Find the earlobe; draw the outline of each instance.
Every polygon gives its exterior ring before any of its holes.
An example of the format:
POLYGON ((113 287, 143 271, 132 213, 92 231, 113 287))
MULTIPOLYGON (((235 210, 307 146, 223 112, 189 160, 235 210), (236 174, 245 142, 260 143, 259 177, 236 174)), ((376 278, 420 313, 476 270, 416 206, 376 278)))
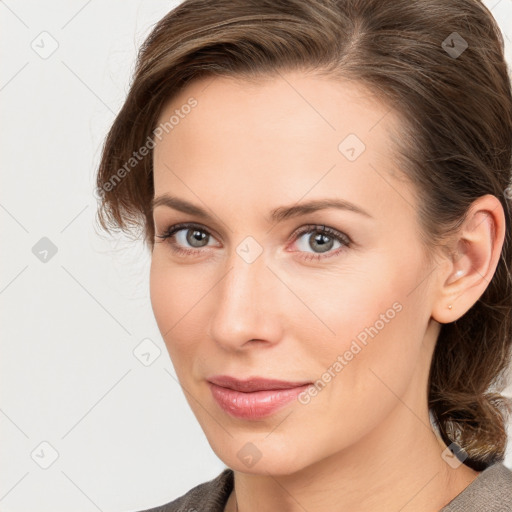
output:
POLYGON ((432 317, 440 323, 450 323, 461 317, 475 304, 485 291, 491 280, 498 264, 505 236, 505 217, 503 208, 497 197, 490 195, 479 197, 472 205, 464 222, 453 239, 454 250, 445 259, 444 272, 440 272, 437 297, 433 305, 432 317))

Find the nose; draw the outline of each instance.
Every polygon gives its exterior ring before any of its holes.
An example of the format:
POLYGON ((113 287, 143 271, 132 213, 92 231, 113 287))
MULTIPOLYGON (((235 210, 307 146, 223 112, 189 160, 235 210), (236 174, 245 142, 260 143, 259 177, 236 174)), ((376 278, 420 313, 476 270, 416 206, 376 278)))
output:
POLYGON ((249 263, 234 250, 232 255, 226 265, 223 276, 215 287, 210 299, 213 303, 209 331, 210 338, 225 349, 230 350, 244 350, 249 347, 260 346, 269 346, 278 342, 282 335, 282 316, 283 312, 279 304, 279 298, 283 292, 279 287, 285 287, 267 266, 267 261, 263 252, 255 261, 249 263))

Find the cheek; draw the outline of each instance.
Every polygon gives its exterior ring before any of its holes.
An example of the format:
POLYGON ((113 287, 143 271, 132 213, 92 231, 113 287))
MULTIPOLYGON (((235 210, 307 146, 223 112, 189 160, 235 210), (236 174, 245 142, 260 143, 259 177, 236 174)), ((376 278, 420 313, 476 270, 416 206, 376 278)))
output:
POLYGON ((199 277, 194 278, 189 271, 183 271, 177 268, 170 268, 162 255, 154 253, 151 263, 150 272, 150 299, 155 319, 170 356, 173 362, 175 357, 179 357, 182 352, 193 348, 193 338, 192 333, 185 337, 180 334, 185 326, 190 327, 189 317, 193 314, 193 309, 202 293, 194 285, 199 277))
POLYGON ((368 258, 363 264, 340 270, 320 276, 318 275, 296 280, 294 288, 318 320, 311 315, 302 315, 300 339, 311 339, 305 346, 311 348, 311 356, 313 360, 321 361, 325 364, 332 361, 334 357, 350 349, 353 340, 357 340, 361 346, 375 333, 374 324, 379 332, 389 330, 389 326, 400 315, 399 310, 404 299, 403 288, 395 277, 397 271, 390 262, 375 258, 373 262, 368 258))
POLYGON ((163 271, 162 265, 160 264, 158 255, 153 254, 150 270, 150 295, 151 303, 154 315, 160 331, 162 335, 173 325, 169 320, 168 315, 169 311, 173 311, 175 304, 172 303, 174 294, 171 293, 171 289, 175 286, 171 279, 169 279, 169 274, 163 271))
POLYGON ((367 303, 368 309, 362 316, 363 320, 354 321, 350 315, 339 319, 337 326, 339 330, 337 339, 330 343, 317 343, 314 350, 310 350, 308 357, 315 367, 315 390, 310 397, 302 397, 304 406, 299 410, 304 416, 304 423, 313 428, 324 429, 325 424, 336 425, 334 429, 325 432, 324 444, 327 452, 334 446, 353 442, 381 423, 397 403, 397 398, 405 395, 414 378, 421 356, 421 328, 415 329, 414 309, 400 300, 401 309, 385 302, 386 307, 382 308, 376 296, 374 302, 367 303), (381 310, 389 322, 387 323, 379 317, 381 310))
POLYGON ((316 372, 322 381, 346 380, 343 388, 364 394, 368 392, 369 383, 377 380, 376 374, 382 373, 387 382, 394 382, 399 386, 410 377, 420 356, 421 344, 429 317, 424 286, 418 284, 425 278, 415 254, 405 261, 391 254, 386 258, 376 256, 372 263, 369 259, 357 272, 352 271, 332 281, 324 288, 325 294, 310 300, 309 305, 331 330, 321 329, 326 334, 319 336, 319 331, 304 323, 301 338, 304 343, 301 348, 307 351, 307 358, 316 363, 316 372))

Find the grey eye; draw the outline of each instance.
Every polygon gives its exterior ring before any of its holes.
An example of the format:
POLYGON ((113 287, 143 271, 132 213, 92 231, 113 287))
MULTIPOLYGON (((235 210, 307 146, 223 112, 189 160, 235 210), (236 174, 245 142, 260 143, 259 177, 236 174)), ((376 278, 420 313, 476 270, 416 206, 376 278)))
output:
POLYGON ((201 248, 206 246, 210 235, 203 230, 196 228, 183 228, 175 232, 175 237, 178 244, 186 247, 186 244, 189 244, 191 248, 201 248))
POLYGON ((302 251, 307 253, 309 248, 313 252, 320 253, 328 252, 335 248, 333 244, 338 243, 340 248, 342 244, 331 235, 324 233, 317 229, 301 234, 298 238, 297 247, 302 251), (301 238, 306 243, 301 243, 301 238))

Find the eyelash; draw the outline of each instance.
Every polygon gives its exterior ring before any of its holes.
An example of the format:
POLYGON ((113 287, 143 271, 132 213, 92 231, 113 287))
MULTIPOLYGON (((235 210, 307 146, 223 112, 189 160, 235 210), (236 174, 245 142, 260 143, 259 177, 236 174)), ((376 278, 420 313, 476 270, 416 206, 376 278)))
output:
MULTIPOLYGON (((321 254, 311 253, 306 253, 309 255, 301 257, 308 261, 314 260, 316 261, 335 256, 351 246, 352 242, 347 235, 336 230, 322 225, 306 225, 293 234, 295 239, 305 234, 318 232, 330 236, 343 245, 333 252, 325 256, 321 254)), ((177 246, 175 242, 171 240, 177 232, 186 229, 194 229, 205 233, 209 236, 212 236, 208 230, 197 224, 193 223, 181 223, 168 227, 162 235, 155 235, 164 242, 167 240, 173 252, 181 256, 186 256, 193 255, 203 250, 201 249, 185 249, 177 246)))

